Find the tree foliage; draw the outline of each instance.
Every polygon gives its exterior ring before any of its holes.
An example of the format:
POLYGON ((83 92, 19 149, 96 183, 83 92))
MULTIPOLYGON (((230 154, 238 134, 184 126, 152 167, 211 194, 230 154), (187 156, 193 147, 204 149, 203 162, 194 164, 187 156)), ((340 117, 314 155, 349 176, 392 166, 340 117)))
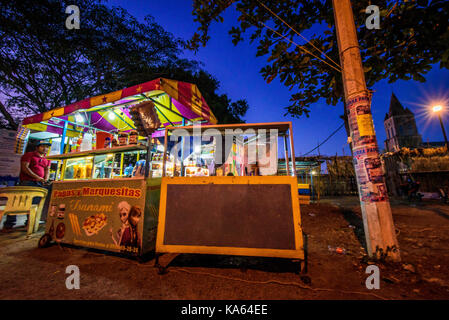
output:
POLYGON ((123 9, 116 7, 110 8, 94 0, 77 0, 76 4, 80 10, 80 29, 66 30, 65 21, 68 16, 65 12, 66 7, 72 3, 54 0, 0 0, 0 101, 0 111, 3 117, 0 121, 3 127, 15 128, 24 116, 43 112, 53 108, 63 106, 88 97, 117 90, 160 77, 172 77, 177 80, 188 80, 197 84, 201 92, 212 99, 207 101, 220 122, 228 121, 240 121, 246 110, 235 108, 233 104, 246 105, 246 101, 231 102, 226 95, 218 95, 219 82, 201 68, 201 63, 180 58, 185 43, 162 28, 149 14, 142 24, 123 9))
MULTIPOLYGON (((291 0, 287 1, 267 0, 194 0, 193 14, 200 27, 188 43, 190 49, 196 50, 201 46, 205 46, 210 38, 209 31, 212 22, 223 22, 223 12, 231 6, 237 9, 238 21, 229 31, 234 45, 248 37, 250 42, 258 42, 257 56, 267 56, 267 65, 261 69, 261 74, 268 83, 277 77, 286 86, 294 90, 290 100, 291 104, 286 107, 286 113, 297 117, 310 112, 310 105, 323 97, 328 104, 335 105, 344 98, 341 73, 279 36, 282 35, 318 56, 325 57, 262 6, 262 2, 296 31, 302 34, 310 31, 314 34, 307 39, 335 62, 340 63, 331 0, 291 0)), ((410 0, 406 1, 394 0, 358 0, 352 2, 353 9, 368 89, 372 88, 375 83, 383 79, 393 82, 399 79, 425 81, 424 75, 430 70, 433 64, 439 63, 440 68, 449 68, 449 2, 445 0, 410 0), (365 25, 367 17, 366 8, 370 5, 377 5, 380 9, 380 29, 368 30, 365 25)))

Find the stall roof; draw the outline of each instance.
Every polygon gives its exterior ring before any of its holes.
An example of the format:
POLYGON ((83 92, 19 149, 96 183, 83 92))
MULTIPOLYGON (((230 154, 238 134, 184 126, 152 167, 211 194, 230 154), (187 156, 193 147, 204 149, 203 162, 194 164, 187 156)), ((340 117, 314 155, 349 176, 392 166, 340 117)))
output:
POLYGON ((140 102, 150 100, 154 102, 158 115, 163 127, 181 124, 183 120, 192 121, 201 121, 207 124, 216 124, 217 120, 195 84, 162 78, 157 79, 114 92, 85 99, 66 106, 55 109, 23 119, 22 125, 38 131, 47 131, 57 133, 62 132, 61 120, 69 121, 71 125, 68 129, 72 131, 83 129, 83 124, 91 125, 100 130, 109 131, 120 129, 126 131, 134 128, 128 111, 129 107, 140 102), (83 117, 81 122, 79 117, 83 117))
MULTIPOLYGON (((221 132, 225 132, 225 130, 230 129, 240 129, 244 131, 250 129, 256 130, 257 129, 265 129, 267 130, 274 129, 278 130, 278 134, 281 136, 286 134, 289 129, 291 130, 291 122, 272 122, 270 123, 251 123, 247 124, 247 123, 234 124, 212 125, 201 125, 201 130, 211 129, 215 129, 221 132)), ((194 126, 186 126, 181 128, 193 133, 193 131, 196 127, 194 126)), ((177 127, 169 126, 168 125, 167 130, 173 130, 178 129, 177 127)))

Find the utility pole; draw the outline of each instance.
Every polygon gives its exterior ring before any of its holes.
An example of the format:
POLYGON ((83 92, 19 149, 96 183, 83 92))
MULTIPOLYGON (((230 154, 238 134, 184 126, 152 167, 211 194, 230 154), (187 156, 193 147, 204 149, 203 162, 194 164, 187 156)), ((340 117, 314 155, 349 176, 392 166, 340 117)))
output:
POLYGON ((350 0, 333 0, 334 13, 345 96, 345 105, 352 141, 352 150, 363 219, 364 228, 369 256, 377 259, 384 258, 394 261, 400 261, 400 253, 384 178, 384 174, 381 164, 371 111, 371 97, 366 85, 353 14, 350 0))
POLYGON ((449 146, 447 137, 446 133, 442 120, 440 113, 438 113, 438 116, 442 130, 445 141, 446 150, 449 151, 449 146))

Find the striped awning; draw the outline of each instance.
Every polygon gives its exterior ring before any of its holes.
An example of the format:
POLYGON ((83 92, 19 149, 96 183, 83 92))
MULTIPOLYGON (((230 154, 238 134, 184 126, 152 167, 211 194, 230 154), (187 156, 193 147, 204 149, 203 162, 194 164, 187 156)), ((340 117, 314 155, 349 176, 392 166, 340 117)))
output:
POLYGON ((192 121, 201 121, 207 124, 216 124, 217 120, 195 84, 161 78, 106 94, 85 99, 74 103, 23 119, 22 125, 30 129, 57 133, 61 132, 61 120, 69 121, 69 130, 83 131, 87 129, 76 124, 85 124, 106 131, 120 130, 125 131, 133 129, 133 124, 128 111, 129 107, 143 101, 150 100, 154 102, 162 127, 181 124, 183 120, 192 121))

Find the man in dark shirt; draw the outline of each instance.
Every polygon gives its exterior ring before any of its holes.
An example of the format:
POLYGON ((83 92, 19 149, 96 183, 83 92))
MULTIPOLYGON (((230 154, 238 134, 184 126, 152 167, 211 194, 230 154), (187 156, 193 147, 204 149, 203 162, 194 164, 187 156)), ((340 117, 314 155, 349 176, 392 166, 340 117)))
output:
MULTIPOLYGON (((48 202, 50 198, 51 186, 47 184, 49 176, 50 161, 45 158, 51 144, 49 142, 41 140, 38 144, 35 151, 25 153, 21 158, 20 182, 19 183, 20 186, 33 186, 45 188, 49 190, 43 207, 41 219, 45 219, 48 206, 48 202)), ((8 215, 5 222, 3 230, 6 232, 11 231, 16 222, 16 215, 8 215)), ((40 202, 40 198, 33 198, 33 204, 37 204, 40 202)), ((28 216, 27 218, 27 224, 28 222, 28 216)))

